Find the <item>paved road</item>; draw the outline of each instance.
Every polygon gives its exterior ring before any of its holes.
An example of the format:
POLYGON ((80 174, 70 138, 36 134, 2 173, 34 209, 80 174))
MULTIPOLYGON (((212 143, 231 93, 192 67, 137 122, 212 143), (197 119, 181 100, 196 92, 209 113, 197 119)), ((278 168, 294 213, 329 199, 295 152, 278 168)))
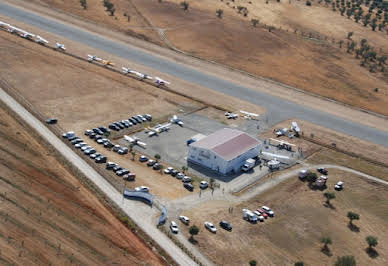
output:
MULTIPOLYGON (((43 124, 10 96, 2 89, 0 87, 0 99, 19 115, 33 128, 52 145, 71 163, 76 167, 87 177, 119 207, 144 231, 150 236, 180 265, 197 265, 163 233, 156 228, 156 221, 151 221, 155 210, 142 203, 128 200, 124 200, 122 194, 119 192, 87 163, 64 143, 43 124)), ((211 264, 206 262, 203 264, 207 265, 211 264)))
POLYGON ((112 54, 164 72, 181 79, 190 82, 221 92, 264 107, 268 110, 269 124, 272 125, 285 119, 296 117, 344 133, 378 144, 388 146, 388 132, 379 130, 316 110, 305 106, 295 104, 286 100, 235 84, 224 80, 207 73, 194 69, 189 66, 174 62, 122 43, 113 41, 104 37, 68 24, 64 24, 59 21, 38 15, 25 10, 14 7, 4 3, 0 3, 0 14, 13 18, 27 24, 40 28, 44 30, 107 52, 112 54))

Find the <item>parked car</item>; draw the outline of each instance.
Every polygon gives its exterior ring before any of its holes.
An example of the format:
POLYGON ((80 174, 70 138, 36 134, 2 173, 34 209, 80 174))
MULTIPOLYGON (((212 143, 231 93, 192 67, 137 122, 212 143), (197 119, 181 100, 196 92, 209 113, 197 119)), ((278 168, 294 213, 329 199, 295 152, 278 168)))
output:
POLYGON ((80 150, 84 151, 93 147, 87 145, 80 148, 82 149, 80 150))
POLYGON ((116 172, 123 169, 123 168, 118 165, 117 164, 114 168, 113 166, 113 171, 116 172))
POLYGON ((106 163, 107 159, 107 157, 105 156, 100 156, 96 158, 95 161, 97 163, 106 163))
POLYGON ((156 161, 151 159, 147 162, 147 166, 151 167, 152 166, 156 163, 156 161))
POLYGON ((55 118, 49 118, 51 119, 47 119, 46 122, 48 124, 56 124, 58 120, 55 118))
POLYGON ((190 183, 192 181, 191 177, 187 176, 185 176, 182 178, 182 182, 186 183, 190 183))
POLYGON ((113 150, 114 152, 118 152, 121 148, 121 146, 119 145, 114 145, 113 150))
POLYGON ((84 154, 88 155, 94 153, 96 153, 96 150, 92 148, 90 149, 88 149, 84 151, 84 154))
POLYGON ((222 228, 228 231, 232 231, 232 226, 226 221, 221 221, 219 224, 221 228, 222 228))
POLYGON ((177 173, 176 178, 178 179, 182 179, 185 175, 182 173, 177 173))
POLYGON ((89 134, 89 138, 91 139, 94 139, 97 135, 97 134, 93 132, 89 134))
POLYGON ((328 173, 327 169, 321 167, 317 169, 318 172, 324 174, 322 175, 327 175, 328 173))
POLYGON ((145 156, 143 155, 139 157, 139 161, 142 162, 147 162, 148 160, 149 159, 145 156))
POLYGON ((199 187, 202 189, 206 189, 208 186, 208 182, 206 181, 201 181, 199 187))
POLYGON ((75 133, 73 131, 69 131, 69 132, 64 133, 63 132, 62 137, 68 139, 70 137, 75 136, 75 133))
POLYGON ((96 152, 97 153, 90 154, 89 157, 93 159, 95 159, 97 157, 101 156, 101 154, 96 152))
POLYGON ((104 143, 104 139, 102 138, 98 139, 97 140, 98 145, 99 144, 103 144, 104 143))
POLYGON ((119 127, 114 124, 111 124, 107 127, 110 127, 108 128, 116 131, 119 131, 121 129, 119 127))
POLYGON ((338 183, 334 186, 335 190, 339 191, 343 189, 343 186, 344 182, 340 181, 338 182, 336 182, 338 183))
POLYGON ((206 221, 204 224, 206 229, 207 229, 213 233, 216 233, 217 230, 215 226, 211 223, 206 221))
POLYGON ((156 170, 160 170, 161 168, 161 164, 157 163, 156 162, 153 166, 153 169, 156 170))
POLYGON ((179 215, 179 219, 182 220, 180 221, 187 225, 189 225, 190 221, 191 220, 187 217, 182 215, 180 217, 179 215))
POLYGON ((172 170, 170 174, 172 175, 170 176, 176 177, 176 176, 179 172, 180 171, 173 169, 175 170, 172 170))
POLYGON ((191 192, 194 190, 194 186, 190 183, 184 183, 184 187, 191 192))
POLYGON ((75 147, 75 148, 79 149, 83 147, 83 146, 87 146, 87 143, 83 142, 79 143, 78 143, 74 145, 75 147))
POLYGON ((144 116, 148 121, 152 121, 152 115, 148 114, 145 114, 144 116))
POLYGON ((114 145, 109 141, 108 141, 104 143, 104 147, 107 148, 112 148, 114 145))
POLYGON ((137 187, 136 186, 135 191, 142 192, 147 192, 148 193, 149 192, 149 188, 145 186, 139 186, 141 187, 137 187))
POLYGON ((125 174, 123 177, 124 180, 129 181, 135 181, 136 175, 135 173, 127 173, 129 174, 125 174))
POLYGON ((262 210, 263 210, 271 217, 275 216, 274 215, 274 212, 268 207, 266 206, 262 206, 262 210))
POLYGON ((116 165, 117 167, 117 164, 113 162, 108 162, 106 165, 106 169, 108 170, 112 170, 116 165))
POLYGON ((264 211, 266 210, 261 209, 257 209, 257 213, 258 211, 262 217, 263 215, 263 218, 267 219, 268 218, 268 214, 264 211))
POLYGON ((78 138, 78 137, 74 135, 72 136, 67 137, 67 140, 70 141, 71 141, 78 138))
POLYGON ((257 211, 254 211, 254 213, 257 217, 260 222, 263 222, 265 218, 264 217, 261 212, 257 211))
POLYGON ((84 141, 80 138, 77 138, 71 141, 72 146, 73 145, 83 142, 84 141))
POLYGON ((123 155, 128 153, 128 148, 124 147, 120 147, 122 148, 118 150, 118 154, 123 155))
POLYGON ((179 231, 177 224, 173 221, 172 220, 170 224, 170 228, 172 232, 172 233, 177 234, 179 231))
POLYGON ((85 129, 84 135, 89 136, 93 131, 89 129, 87 129, 86 131, 85 129))
POLYGON ((168 168, 164 169, 164 174, 171 174, 172 170, 175 170, 171 167, 166 167, 168 168))

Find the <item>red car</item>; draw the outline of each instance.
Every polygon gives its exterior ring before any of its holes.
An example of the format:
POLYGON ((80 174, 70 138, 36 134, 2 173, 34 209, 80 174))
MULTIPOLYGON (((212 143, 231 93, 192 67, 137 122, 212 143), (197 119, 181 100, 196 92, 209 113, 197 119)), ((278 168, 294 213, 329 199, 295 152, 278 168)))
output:
POLYGON ((261 209, 257 209, 257 211, 261 213, 261 214, 266 220, 268 218, 268 214, 263 210, 261 209))

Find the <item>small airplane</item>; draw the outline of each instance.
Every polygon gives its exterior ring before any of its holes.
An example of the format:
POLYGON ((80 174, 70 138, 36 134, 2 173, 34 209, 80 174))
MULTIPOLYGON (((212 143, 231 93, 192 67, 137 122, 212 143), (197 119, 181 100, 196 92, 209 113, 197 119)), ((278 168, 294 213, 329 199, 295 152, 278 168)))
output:
POLYGON ((171 123, 166 123, 162 125, 159 124, 157 125, 153 128, 147 128, 148 130, 149 131, 145 133, 147 133, 149 137, 151 137, 155 135, 157 135, 162 132, 170 130, 169 129, 169 125, 170 127, 171 123))
POLYGON ((148 79, 152 80, 153 78, 147 74, 143 74, 143 73, 131 70, 130 73, 134 74, 141 78, 142 79, 148 79))
POLYGON ((135 145, 139 145, 140 147, 145 148, 147 144, 143 142, 139 141, 140 140, 136 137, 133 137, 133 138, 129 136, 125 135, 124 134, 124 139, 130 143, 135 145))
POLYGON ((103 65, 104 64, 106 66, 113 66, 116 64, 109 60, 103 60, 101 61, 103 65))
POLYGON ((226 112, 225 115, 228 119, 237 119, 238 118, 238 114, 229 112, 226 112))
POLYGON ((161 86, 170 84, 170 82, 164 80, 158 77, 155 77, 155 80, 157 81, 155 81, 158 86, 161 86))
POLYGON ((178 118, 178 117, 177 115, 173 115, 173 116, 170 120, 171 123, 173 123, 177 124, 182 127, 183 127, 184 124, 182 120, 178 118))
POLYGON ((66 49, 65 45, 64 44, 56 43, 55 48, 58 49, 65 51, 66 49))
POLYGON ((298 122, 292 122, 291 125, 291 130, 292 130, 297 134, 295 135, 299 135, 300 129, 297 123, 298 122))
POLYGON ((102 61, 102 59, 97 57, 96 55, 88 55, 88 60, 89 62, 96 61, 102 61))
POLYGON ((279 137, 285 135, 286 135, 287 131, 288 133, 288 128, 282 128, 284 129, 280 129, 276 130, 276 134, 278 138, 279 137))
POLYGON ((130 68, 122 67, 123 72, 122 70, 123 75, 124 74, 128 74, 131 73, 132 70, 130 68))
POLYGON ((40 44, 45 45, 49 43, 47 40, 38 35, 36 36, 37 40, 35 40, 35 42, 40 44))
POLYGON ((249 120, 254 118, 259 117, 259 115, 254 113, 251 113, 246 111, 240 110, 240 114, 241 113, 245 115, 244 118, 249 119, 249 120))

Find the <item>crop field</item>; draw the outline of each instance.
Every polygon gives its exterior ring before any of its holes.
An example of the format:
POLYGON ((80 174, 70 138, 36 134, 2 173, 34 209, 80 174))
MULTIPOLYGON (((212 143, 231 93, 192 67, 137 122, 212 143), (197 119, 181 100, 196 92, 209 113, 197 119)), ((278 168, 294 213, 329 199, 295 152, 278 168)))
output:
POLYGON ((347 53, 347 32, 354 32, 353 38, 360 48, 360 39, 366 39, 380 57, 388 53, 384 49, 388 36, 382 31, 374 31, 341 15, 322 4, 314 2, 311 7, 307 7, 304 2, 282 2, 269 1, 269 3, 243 0, 229 1, 188 1, 191 7, 184 12, 179 0, 164 1, 160 3, 156 0, 143 1, 139 0, 112 0, 116 9, 115 16, 110 16, 100 1, 89 1, 88 8, 84 11, 77 0, 67 1, 43 0, 47 5, 58 8, 107 26, 123 31, 123 26, 148 37, 152 42, 161 43, 166 37, 171 45, 186 52, 261 76, 273 79, 298 88, 368 110, 387 115, 386 109, 388 93, 386 69, 383 73, 377 60, 367 60, 366 68, 359 65, 361 60, 356 58, 356 49, 347 53), (238 11, 238 6, 247 7, 248 13, 246 17, 238 11), (132 14, 130 23, 124 14, 136 10, 136 14, 132 14), (223 9, 222 19, 216 17, 216 9, 223 9), (254 28, 251 23, 251 19, 259 19, 258 25, 254 28), (341 49, 338 45, 342 39, 341 49), (133 8, 128 10, 129 3, 133 8))
POLYGON ((1 203, 0 218, 0 262, 9 265, 67 265, 74 264, 78 265, 137 264, 148 263, 154 265, 165 265, 164 260, 158 255, 141 239, 112 214, 111 210, 99 201, 94 191, 90 191, 65 167, 54 156, 52 151, 34 138, 30 131, 17 121, 1 106, 0 113, 0 199, 1 203))
MULTIPOLYGON (((302 261, 308 265, 333 265, 338 256, 353 255, 358 265, 386 265, 388 261, 387 253, 388 211, 386 203, 388 199, 388 188, 378 184, 364 180, 355 175, 335 170, 329 170, 328 187, 325 191, 311 190, 306 183, 302 182, 296 177, 282 183, 247 202, 233 206, 230 202, 220 201, 208 202, 183 213, 191 219, 191 224, 196 224, 200 229, 200 233, 194 238, 198 241, 197 246, 218 265, 246 265, 251 260, 256 260, 258 265, 290 265, 298 261, 302 261), (251 210, 255 210, 263 205, 269 206, 275 213, 275 217, 266 219, 264 223, 251 224, 242 219, 242 209, 247 208, 251 210), (372 258, 366 253, 367 244, 365 238, 369 235, 378 236, 377 257, 372 258), (350 210, 360 215, 360 220, 353 222, 356 226, 352 232, 347 214, 350 210), (329 252, 322 252, 323 245, 320 241, 321 237, 331 237, 332 243, 329 247, 329 252), (218 222, 224 218, 234 227, 231 233, 219 227, 218 222), (331 200, 332 208, 326 205, 323 193, 328 191, 335 193, 336 198, 331 200), (206 220, 215 224, 217 228, 217 233, 213 234, 205 229, 203 224, 206 220), (337 192, 333 188, 334 184, 340 180, 345 182, 345 189, 337 192), (230 214, 228 210, 232 206, 234 211, 230 214)), ((185 234, 189 237, 187 227, 182 226, 185 234)))

